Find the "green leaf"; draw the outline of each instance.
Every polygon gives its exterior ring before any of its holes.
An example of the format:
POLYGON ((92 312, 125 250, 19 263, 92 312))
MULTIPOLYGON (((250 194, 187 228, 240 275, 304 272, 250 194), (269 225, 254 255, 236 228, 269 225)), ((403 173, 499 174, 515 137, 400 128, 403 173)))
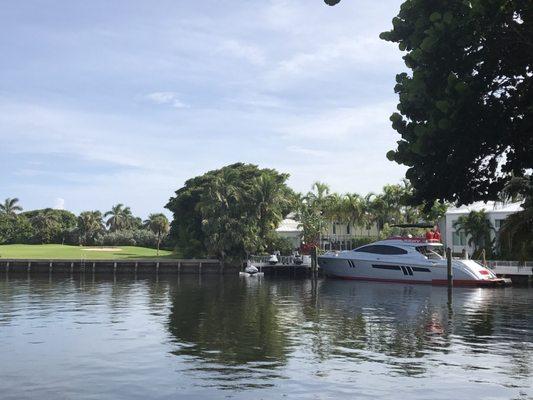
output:
POLYGON ((447 113, 449 109, 449 105, 448 101, 444 100, 440 100, 436 102, 436 107, 441 111, 444 113, 447 113))
POLYGON ((439 12, 435 12, 431 14, 429 18, 431 22, 435 22, 440 20, 442 17, 442 16, 439 12))

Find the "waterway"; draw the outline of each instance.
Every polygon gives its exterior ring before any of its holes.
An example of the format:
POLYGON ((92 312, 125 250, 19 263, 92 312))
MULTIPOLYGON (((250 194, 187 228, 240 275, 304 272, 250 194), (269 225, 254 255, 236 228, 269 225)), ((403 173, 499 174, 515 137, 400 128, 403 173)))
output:
POLYGON ((0 274, 0 399, 23 399, 300 399, 527 399, 533 397, 533 289, 516 287, 501 289, 455 288, 450 296, 446 288, 430 286, 298 279, 242 278, 227 276, 182 276, 169 279, 100 278, 89 275, 77 277, 55 275, 26 277, 0 274))

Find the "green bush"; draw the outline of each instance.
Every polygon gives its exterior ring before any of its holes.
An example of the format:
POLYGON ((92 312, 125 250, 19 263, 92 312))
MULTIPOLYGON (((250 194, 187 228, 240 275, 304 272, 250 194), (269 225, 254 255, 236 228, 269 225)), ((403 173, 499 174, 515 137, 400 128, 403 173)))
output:
POLYGON ((124 231, 108 232, 96 238, 96 245, 113 246, 137 246, 155 248, 157 245, 157 238, 155 234, 147 230, 122 230, 124 231))

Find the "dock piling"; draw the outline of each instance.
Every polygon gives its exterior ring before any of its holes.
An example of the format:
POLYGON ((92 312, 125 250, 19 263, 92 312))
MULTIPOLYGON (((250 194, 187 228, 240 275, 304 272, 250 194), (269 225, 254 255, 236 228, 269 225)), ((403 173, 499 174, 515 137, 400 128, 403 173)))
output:
POLYGON ((447 247, 446 251, 447 269, 447 282, 449 287, 453 287, 453 282, 452 263, 452 256, 450 247, 447 247))

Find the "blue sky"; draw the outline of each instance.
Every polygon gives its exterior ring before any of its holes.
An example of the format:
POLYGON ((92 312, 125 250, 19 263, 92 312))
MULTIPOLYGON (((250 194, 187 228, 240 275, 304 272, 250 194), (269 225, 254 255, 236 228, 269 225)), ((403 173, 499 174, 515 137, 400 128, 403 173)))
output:
POLYGON ((113 203, 127 203, 138 216, 161 211, 168 198, 191 177, 239 160, 291 173, 289 184, 296 190, 307 191, 315 180, 325 181, 336 191, 365 193, 379 190, 385 184, 399 182, 406 169, 388 161, 385 156, 399 138, 388 121, 398 102, 393 90, 396 73, 405 70, 398 47, 377 38, 380 32, 389 29, 402 1, 345 0, 335 7, 327 7, 322 0, 301 0, 103 1, 93 0, 89 2, 27 0, 23 2, 4 2, 0 16, 0 147, 0 198, 19 197, 24 208, 63 207, 78 212, 89 209, 108 210, 113 203))

